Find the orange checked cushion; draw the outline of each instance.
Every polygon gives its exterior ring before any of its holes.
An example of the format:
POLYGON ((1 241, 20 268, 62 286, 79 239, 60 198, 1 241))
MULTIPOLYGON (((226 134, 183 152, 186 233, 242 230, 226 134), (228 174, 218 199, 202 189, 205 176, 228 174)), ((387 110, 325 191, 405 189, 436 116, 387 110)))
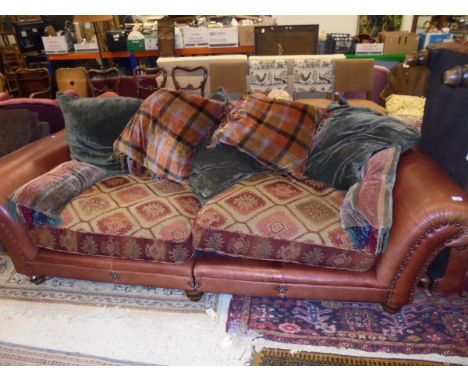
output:
POLYGON ((130 173, 138 175, 145 171, 155 175, 166 177, 173 180, 182 181, 188 178, 190 171, 195 147, 200 143, 218 126, 225 114, 226 104, 181 91, 162 89, 154 93, 143 102, 139 110, 130 121, 114 143, 114 153, 118 156, 128 156, 137 166, 129 166, 130 173))
POLYGON ((222 126, 216 130, 213 136, 213 142, 220 142, 234 146, 258 160, 262 164, 276 171, 287 172, 295 176, 302 176, 305 170, 308 154, 312 147, 313 137, 316 129, 315 118, 316 111, 314 107, 303 103, 278 100, 270 100, 265 95, 255 94, 248 97, 231 112, 229 120, 222 126))

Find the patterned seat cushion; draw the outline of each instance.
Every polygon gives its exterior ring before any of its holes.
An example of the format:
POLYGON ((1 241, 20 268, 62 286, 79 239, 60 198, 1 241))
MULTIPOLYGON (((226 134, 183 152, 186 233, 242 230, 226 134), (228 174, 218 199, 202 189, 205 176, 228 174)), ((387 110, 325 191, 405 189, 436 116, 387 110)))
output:
POLYGON ((199 201, 187 186, 165 179, 156 180, 125 175, 105 178, 89 188, 67 205, 61 215, 62 223, 56 228, 50 226, 36 227, 29 231, 32 239, 39 247, 68 252, 171 263, 180 263, 186 261, 193 253, 191 229, 200 207, 199 201))
POLYGON ((359 250, 354 248, 345 230, 340 226, 340 209, 345 193, 329 187, 322 183, 309 180, 301 180, 270 173, 254 174, 236 185, 227 191, 215 197, 202 207, 195 222, 193 230, 193 244, 196 249, 235 256, 298 263, 313 266, 360 271, 366 271, 372 267, 376 257, 366 248, 359 250))

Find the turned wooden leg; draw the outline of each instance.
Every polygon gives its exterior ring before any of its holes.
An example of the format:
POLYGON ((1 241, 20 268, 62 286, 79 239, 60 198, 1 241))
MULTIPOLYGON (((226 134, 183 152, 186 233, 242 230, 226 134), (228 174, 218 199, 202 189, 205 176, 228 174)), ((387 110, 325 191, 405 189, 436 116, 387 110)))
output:
POLYGON ((186 290, 185 292, 187 297, 192 301, 195 302, 199 301, 202 297, 204 293, 204 292, 193 290, 186 290))
POLYGON ((381 305, 384 312, 388 313, 393 314, 400 312, 402 307, 396 307, 386 303, 382 303, 381 305))
POLYGON ((39 285, 45 282, 46 280, 46 276, 42 276, 32 275, 29 279, 31 283, 36 284, 34 285, 39 285))

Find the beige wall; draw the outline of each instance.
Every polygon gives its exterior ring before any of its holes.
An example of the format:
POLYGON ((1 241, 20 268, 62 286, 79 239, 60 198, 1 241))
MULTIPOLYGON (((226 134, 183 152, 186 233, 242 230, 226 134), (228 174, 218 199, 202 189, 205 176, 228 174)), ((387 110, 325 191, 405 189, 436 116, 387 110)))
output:
MULTIPOLYGON (((273 15, 279 25, 317 24, 319 24, 319 31, 324 31, 328 33, 347 33, 351 35, 356 34, 357 28, 357 15, 287 15, 289 16, 281 15, 273 15)), ((405 30, 410 31, 412 23, 413 16, 409 15, 404 15, 403 17, 401 30, 405 30)))

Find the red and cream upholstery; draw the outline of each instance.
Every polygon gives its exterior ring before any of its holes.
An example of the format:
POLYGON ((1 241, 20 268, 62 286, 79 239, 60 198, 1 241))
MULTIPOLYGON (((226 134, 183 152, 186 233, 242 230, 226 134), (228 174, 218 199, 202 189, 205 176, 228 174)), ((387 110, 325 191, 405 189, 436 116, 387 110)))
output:
POLYGON ((255 175, 241 182, 211 200, 202 207, 195 222, 193 230, 193 244, 196 249, 234 256, 299 263, 304 265, 360 271, 366 271, 372 267, 376 258, 367 248, 360 250, 354 249, 345 230, 341 227, 339 210, 345 193, 326 186, 322 183, 308 180, 304 181, 269 173, 255 175))
POLYGON ((33 228, 29 233, 35 244, 39 247, 73 253, 172 263, 183 263, 193 254, 191 228, 200 207, 198 200, 187 186, 168 180, 157 180, 126 175, 106 178, 89 188, 67 205, 61 215, 63 223, 57 227, 46 226, 33 228))

